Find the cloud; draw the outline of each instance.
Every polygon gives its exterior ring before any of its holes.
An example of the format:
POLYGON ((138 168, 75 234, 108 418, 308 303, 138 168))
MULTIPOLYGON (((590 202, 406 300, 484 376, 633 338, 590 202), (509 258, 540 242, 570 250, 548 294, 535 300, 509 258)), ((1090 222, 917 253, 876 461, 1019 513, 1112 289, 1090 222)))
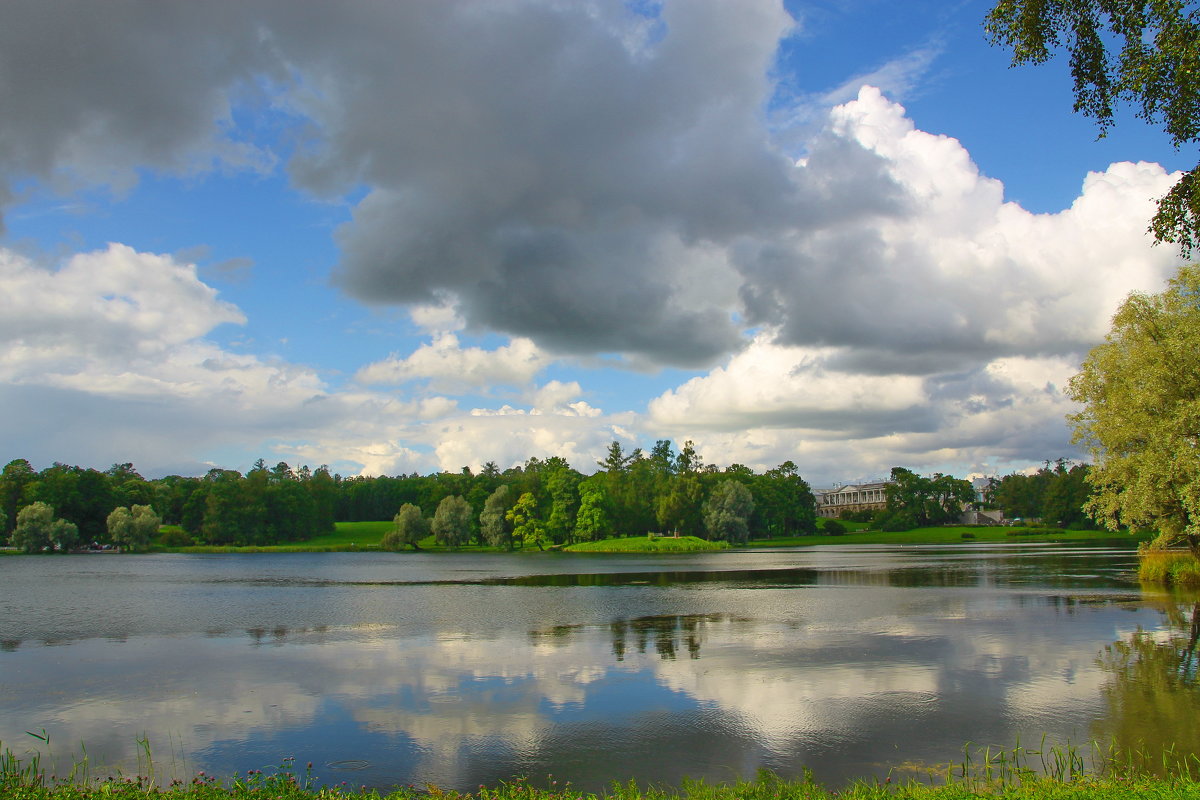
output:
POLYGON ((790 460, 802 465, 805 475, 821 484, 832 480, 886 476, 892 466, 995 474, 1053 457, 1075 455, 1063 417, 1075 408, 1062 391, 1078 363, 1066 357, 1001 357, 961 371, 946 370, 922 376, 903 373, 847 370, 844 350, 778 345, 764 335, 725 365, 664 393, 649 403, 649 428, 694 440, 705 459, 721 463, 738 462, 762 469, 790 460))
POLYGON ((253 85, 252 77, 278 68, 267 60, 256 30, 242 13, 217 15, 187 3, 118 2, 101 6, 82 0, 66 0, 52 6, 35 0, 16 0, 6 5, 5 23, 0 33, 0 103, 5 109, 5 135, 0 146, 0 210, 14 199, 14 183, 31 176, 67 191, 100 183, 120 191, 136 183, 138 170, 147 167, 179 175, 211 168, 216 163, 234 168, 267 169, 275 161, 268 152, 231 134, 233 97, 239 88, 253 85))
POLYGON ((399 384, 427 379, 431 385, 444 391, 452 387, 485 389, 498 385, 523 386, 547 365, 549 360, 530 339, 515 339, 508 344, 490 351, 478 347, 462 348, 455 334, 443 333, 435 336, 430 343, 422 345, 408 356, 401 358, 394 355, 385 360, 367 365, 356 373, 355 379, 362 384, 399 384))
POLYGON ((1144 227, 1155 201, 1174 181, 1158 164, 1113 164, 1106 172, 1089 174, 1073 206, 1057 214, 1032 214, 1004 200, 1000 182, 981 176, 958 140, 917 130, 900 106, 865 87, 857 100, 832 110, 830 135, 857 142, 879 158, 900 193, 899 210, 848 226, 828 226, 815 234, 763 239, 738 253, 748 321, 775 327, 781 344, 850 347, 861 364, 921 356, 916 371, 929 371, 929 360, 965 365, 1003 355, 1059 355, 1085 351, 1102 337, 1117 303, 1131 289, 1157 288, 1179 261, 1168 248, 1152 249, 1144 227))
MULTIPOLYGON (((1174 178, 1156 165, 1123 163, 1087 176, 1073 205, 1056 214, 1032 214, 1005 200, 1002 183, 981 174, 957 139, 920 131, 900 106, 869 86, 835 109, 794 159, 772 77, 779 45, 795 25, 777 0, 673 0, 641 10, 620 2, 560 2, 335 4, 310 0, 245 0, 216 15, 193 4, 144 0, 37 2, 14 0, 0 32, 0 101, 7 112, 0 152, 0 211, 12 207, 17 186, 129 188, 146 169, 172 174, 285 168, 296 190, 353 203, 351 218, 338 231, 337 286, 365 303, 404 304, 428 343, 359 368, 356 385, 334 389, 311 367, 227 351, 208 338, 217 326, 245 320, 184 262, 118 245, 69 259, 55 270, 0 252, 3 399, 37 419, 7 432, 23 447, 54 440, 59 459, 172 462, 237 440, 387 472, 562 454, 586 468, 609 439, 677 432, 709 446, 708 460, 764 465, 807 458, 815 471, 963 458, 982 464, 1067 447, 1058 388, 1083 353, 1102 338, 1114 308, 1131 289, 1157 291, 1178 262, 1173 250, 1150 247, 1144 221, 1174 178), (696 370, 650 404, 648 422, 631 408, 605 412, 590 405, 571 376, 533 384, 562 359, 651 369, 673 365, 696 370), (453 395, 511 386, 510 407, 484 408, 453 395), (102 428, 73 435, 57 421, 91 415, 102 428), (507 339, 492 350, 461 345, 467 334, 507 339)), ((879 73, 912 77, 929 65, 927 47, 879 73)))

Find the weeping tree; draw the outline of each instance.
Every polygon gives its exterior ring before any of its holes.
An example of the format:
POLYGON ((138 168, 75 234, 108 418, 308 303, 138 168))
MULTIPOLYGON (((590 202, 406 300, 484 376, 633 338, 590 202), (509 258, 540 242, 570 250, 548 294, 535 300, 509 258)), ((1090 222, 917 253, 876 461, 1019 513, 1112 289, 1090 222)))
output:
POLYGON ((17 514, 16 525, 11 538, 12 544, 23 549, 28 553, 52 550, 66 551, 75 545, 79 538, 78 527, 73 523, 57 517, 52 506, 40 501, 26 506, 17 514))
POLYGON ((726 479, 720 483, 705 502, 703 511, 705 527, 711 539, 727 541, 733 544, 742 544, 749 539, 749 521, 754 509, 754 501, 751 491, 741 482, 731 479, 726 479))
POLYGON ((420 550, 419 542, 429 535, 430 527, 429 520, 425 519, 419 507, 410 503, 404 503, 393 518, 393 528, 385 534, 381 540, 380 546, 385 550, 398 551, 410 545, 414 550, 420 550))
POLYGON ((461 495, 452 495, 443 498, 436 509, 432 524, 432 531, 438 543, 451 548, 456 548, 468 542, 471 534, 471 520, 473 512, 469 503, 461 495))

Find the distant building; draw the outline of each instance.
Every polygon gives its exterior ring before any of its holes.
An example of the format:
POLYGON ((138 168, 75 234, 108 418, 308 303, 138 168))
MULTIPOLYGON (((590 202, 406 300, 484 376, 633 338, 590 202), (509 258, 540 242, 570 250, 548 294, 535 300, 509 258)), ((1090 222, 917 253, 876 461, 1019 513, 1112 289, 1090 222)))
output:
POLYGON ((877 511, 886 509, 886 490, 889 480, 853 485, 847 485, 832 489, 815 492, 818 516, 829 518, 836 518, 844 512, 877 511))

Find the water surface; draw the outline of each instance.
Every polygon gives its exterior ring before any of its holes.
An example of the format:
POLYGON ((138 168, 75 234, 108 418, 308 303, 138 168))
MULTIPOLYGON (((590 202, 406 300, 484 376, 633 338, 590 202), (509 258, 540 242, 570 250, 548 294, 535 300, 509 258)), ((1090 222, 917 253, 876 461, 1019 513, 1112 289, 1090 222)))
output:
POLYGON ((1187 642, 1193 607, 1183 599, 1144 591, 1132 580, 1135 557, 1129 546, 967 545, 922 547, 844 546, 678 555, 345 553, 333 554, 10 557, 0 559, 0 740, 17 751, 39 743, 24 732, 46 730, 61 762, 85 744, 92 763, 136 769, 137 738, 148 738, 159 772, 221 774, 270 767, 291 755, 325 781, 380 787, 432 783, 461 790, 521 775, 599 790, 615 779, 675 784, 685 775, 725 781, 766 767, 789 777, 809 768, 826 783, 958 760, 965 741, 1005 746, 1042 739, 1085 741, 1094 737, 1183 739, 1199 705, 1187 642), (1147 713, 1147 690, 1177 719, 1147 713))

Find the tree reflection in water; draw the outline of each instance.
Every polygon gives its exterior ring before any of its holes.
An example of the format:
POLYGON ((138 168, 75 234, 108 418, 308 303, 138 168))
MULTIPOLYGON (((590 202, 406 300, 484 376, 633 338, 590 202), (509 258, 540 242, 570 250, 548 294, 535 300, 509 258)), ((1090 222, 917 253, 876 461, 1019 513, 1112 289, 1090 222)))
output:
POLYGON ((1148 632, 1140 628, 1124 639, 1107 646, 1097 658, 1097 665, 1110 676, 1102 692, 1108 714, 1094 725, 1094 739, 1101 744, 1112 743, 1123 759, 1130 759, 1133 765, 1155 774, 1167 773, 1173 761, 1200 757, 1200 683, 1197 673, 1198 661, 1197 643, 1200 638, 1200 598, 1167 600, 1163 610, 1168 624, 1165 631, 1148 632))

